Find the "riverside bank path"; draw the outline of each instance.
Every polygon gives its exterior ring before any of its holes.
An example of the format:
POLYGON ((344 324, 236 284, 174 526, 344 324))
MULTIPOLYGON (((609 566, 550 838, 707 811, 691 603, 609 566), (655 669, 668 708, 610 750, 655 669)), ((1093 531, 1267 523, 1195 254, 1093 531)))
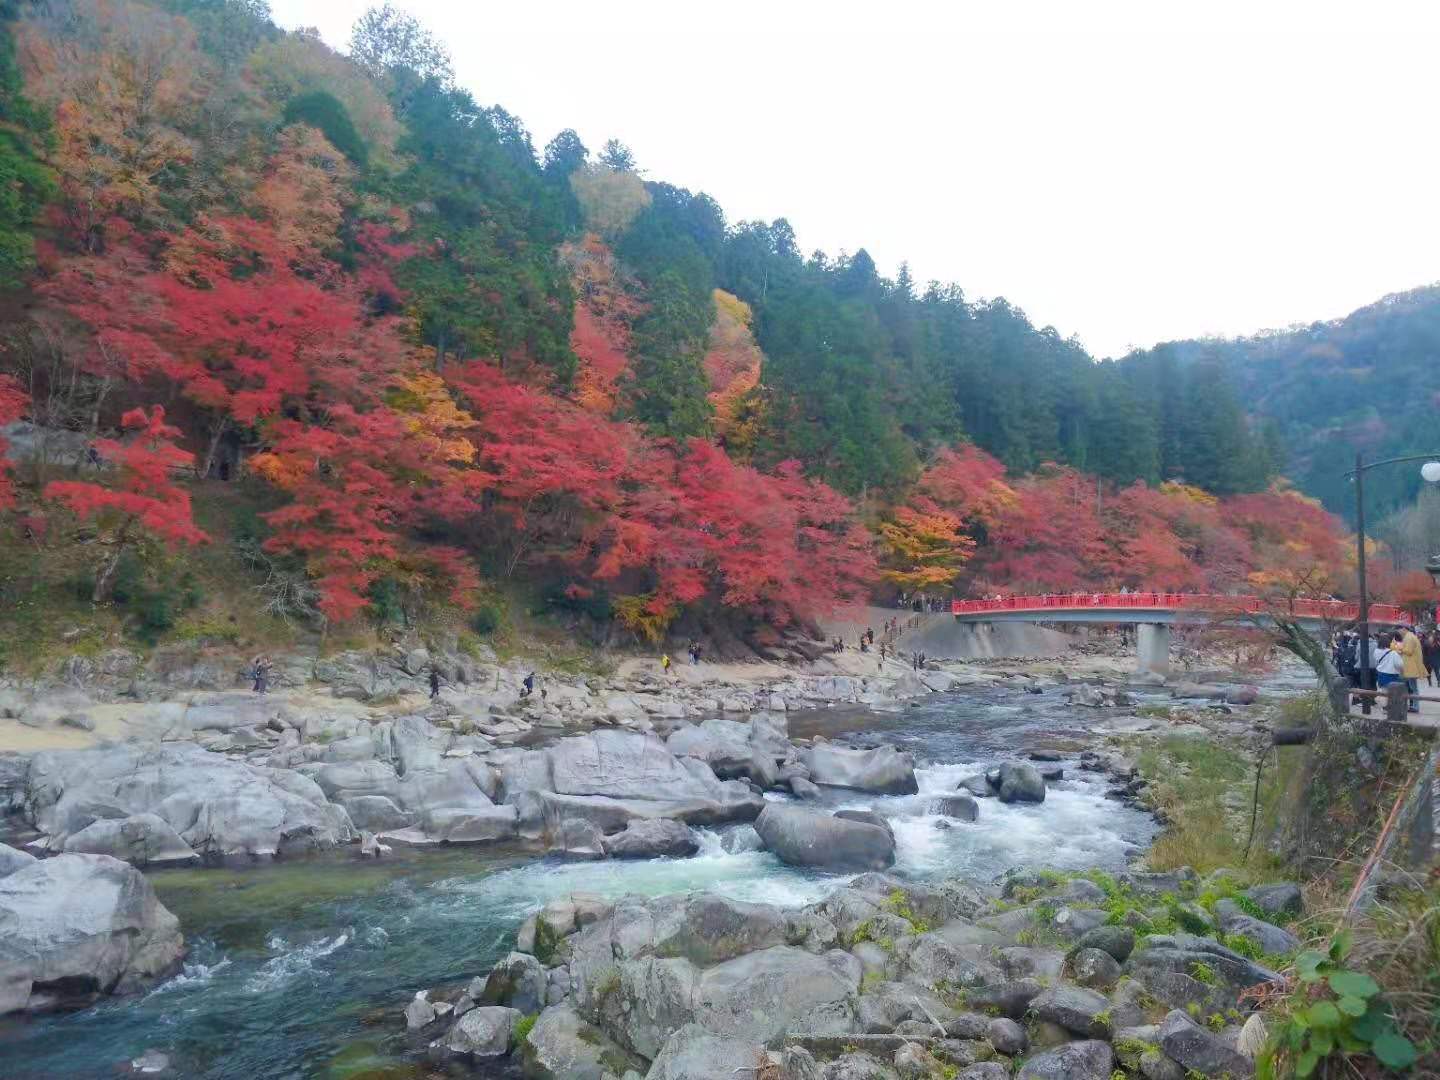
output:
MULTIPOLYGON (((954 600, 950 610, 956 621, 975 624, 1001 622, 1118 624, 1138 626, 1137 647, 1140 668, 1163 674, 1167 672, 1171 625, 1232 622, 1264 625, 1278 610, 1312 632, 1359 620, 1359 605, 1342 601, 1296 600, 1279 605, 1258 597, 1212 594, 1163 592, 1132 592, 1124 593, 1080 593, 1010 596, 985 600, 954 600)), ((1409 621, 1405 611, 1397 606, 1372 604, 1368 611, 1371 626, 1394 625, 1409 621)))

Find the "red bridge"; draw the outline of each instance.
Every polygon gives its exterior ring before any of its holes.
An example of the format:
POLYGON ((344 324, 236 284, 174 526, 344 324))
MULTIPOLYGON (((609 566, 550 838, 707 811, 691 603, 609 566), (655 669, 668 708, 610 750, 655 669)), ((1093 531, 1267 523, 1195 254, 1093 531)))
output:
MULTIPOLYGON (((1313 633, 1358 619, 1358 605, 1339 601, 1297 600, 1278 603, 1253 596, 1159 592, 1135 592, 1127 593, 1083 593, 1013 596, 987 600, 953 600, 951 611, 957 621, 978 624, 1001 622, 1063 622, 1137 625, 1136 643, 1140 668, 1160 674, 1167 673, 1171 625, 1235 620, 1247 623, 1265 623, 1279 616, 1291 618, 1313 633)), ((1396 624, 1408 621, 1404 609, 1391 605, 1371 605, 1368 616, 1372 624, 1396 624)))
MULTIPOLYGON (((987 600, 954 600, 950 612, 969 621, 1002 620, 1147 623, 1158 621, 1209 621, 1217 619, 1284 614, 1304 622, 1346 623, 1359 619, 1358 604, 1329 600, 1297 600, 1278 603, 1251 596, 1165 592, 1087 593, 1006 596, 987 600)), ((1409 621, 1403 608, 1392 605, 1372 604, 1369 609, 1370 623, 1397 624, 1409 621)))

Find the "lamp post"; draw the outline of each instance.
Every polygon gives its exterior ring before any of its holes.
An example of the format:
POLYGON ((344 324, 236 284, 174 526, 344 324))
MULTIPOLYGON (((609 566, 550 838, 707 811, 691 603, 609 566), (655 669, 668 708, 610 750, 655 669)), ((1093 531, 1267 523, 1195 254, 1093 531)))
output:
MULTIPOLYGON (((1357 452, 1355 469, 1346 475, 1355 483, 1357 538, 1357 570, 1359 601, 1359 638, 1358 657, 1361 689, 1370 688, 1369 606, 1366 576, 1366 544, 1363 489, 1364 474, 1369 470, 1386 465, 1422 461, 1421 477, 1430 483, 1440 481, 1440 452, 1403 456, 1366 463, 1362 453, 1357 452)), ((1440 555, 1435 555, 1427 563, 1427 569, 1440 585, 1440 555)))

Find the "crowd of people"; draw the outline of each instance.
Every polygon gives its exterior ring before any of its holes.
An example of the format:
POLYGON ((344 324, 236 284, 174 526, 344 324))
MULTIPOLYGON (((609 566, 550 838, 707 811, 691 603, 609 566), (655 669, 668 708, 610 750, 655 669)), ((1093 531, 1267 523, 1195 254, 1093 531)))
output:
POLYGON ((1421 680, 1425 680, 1430 687, 1440 685, 1440 629, 1419 630, 1412 625, 1393 630, 1380 630, 1370 641, 1368 663, 1362 664, 1360 636, 1356 630, 1348 630, 1336 637, 1332 645, 1332 660, 1338 673, 1355 689, 1366 688, 1365 671, 1373 671, 1375 687, 1381 689, 1403 681, 1410 696, 1409 712, 1419 712, 1418 694, 1421 680))

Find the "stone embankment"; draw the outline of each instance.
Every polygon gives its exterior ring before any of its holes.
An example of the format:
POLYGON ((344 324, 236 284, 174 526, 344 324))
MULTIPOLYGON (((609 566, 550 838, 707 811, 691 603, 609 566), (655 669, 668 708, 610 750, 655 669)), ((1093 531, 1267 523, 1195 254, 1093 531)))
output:
POLYGON ((1299 889, 1284 883, 1237 893, 1221 873, 1201 883, 1192 872, 1082 877, 1019 870, 991 885, 957 881, 930 888, 875 873, 860 876, 818 903, 793 911, 706 894, 605 901, 581 894, 548 904, 520 930, 513 953, 469 985, 420 990, 400 1021, 433 1058, 483 1064, 512 1056, 528 1077, 556 1080, 702 1080, 745 1075, 792 1080, 902 1080, 946 1076, 983 1080, 1110 1080, 1116 1069, 1155 1080, 1250 1075, 1265 1033, 1244 992, 1281 979, 1263 954, 1298 947, 1285 929, 1243 911, 1284 919, 1299 913, 1299 889), (1242 927, 1257 945, 1237 952, 1232 934, 1242 927))

